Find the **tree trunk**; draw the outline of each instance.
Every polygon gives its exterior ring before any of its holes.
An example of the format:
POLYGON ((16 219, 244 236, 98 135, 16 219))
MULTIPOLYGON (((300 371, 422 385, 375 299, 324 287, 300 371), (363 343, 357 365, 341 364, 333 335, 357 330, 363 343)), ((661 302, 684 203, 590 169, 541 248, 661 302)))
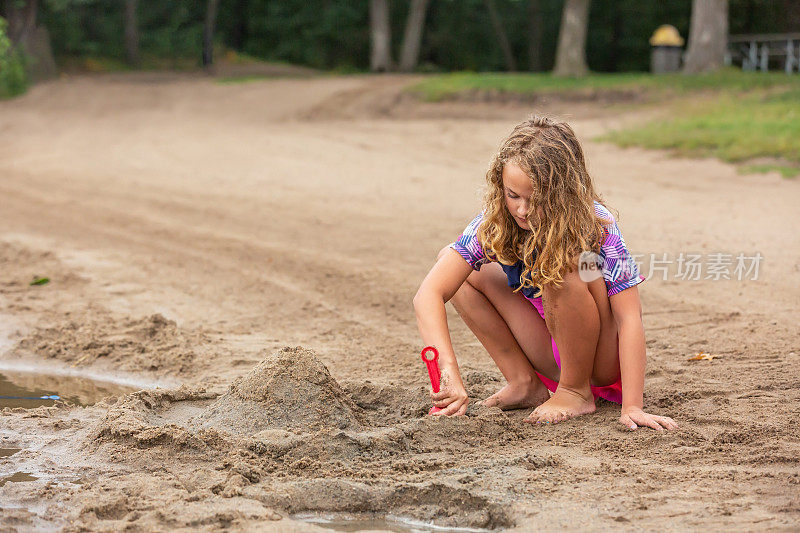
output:
POLYGON ((554 72, 555 76, 578 77, 585 75, 588 71, 585 52, 588 23, 590 0, 566 0, 563 10, 554 72))
POLYGON ((202 55, 202 63, 205 69, 209 69, 213 66, 213 40, 216 18, 217 11, 219 0, 207 0, 207 7, 203 34, 202 55))
POLYGON ((233 26, 231 37, 233 47, 238 51, 242 51, 244 49, 248 35, 248 28, 247 19, 249 7, 248 4, 248 0, 237 0, 237 5, 235 10, 236 16, 235 22, 233 26))
POLYGON ((728 28, 728 0, 693 0, 689 37, 683 72, 691 74, 716 70, 723 66, 727 46, 728 28))
POLYGON ((31 80, 39 81, 57 76, 57 68, 54 60, 48 30, 43 26, 37 26, 36 16, 38 7, 38 0, 27 0, 23 2, 17 2, 6 0, 6 16, 8 24, 8 35, 14 48, 18 48, 24 53, 26 60, 26 73, 31 80))
POLYGON ((620 7, 618 3, 615 3, 611 9, 613 9, 613 13, 611 33, 611 38, 608 44, 609 53, 606 68, 607 72, 617 72, 619 67, 620 49, 620 39, 623 27, 623 15, 620 7))
POLYGON ((493 0, 484 0, 485 5, 489 13, 493 27, 502 50, 507 69, 509 71, 516 71, 517 67, 513 52, 506 33, 498 14, 495 9, 493 0))
POLYGON ((38 0, 28 0, 23 3, 16 2, 12 0, 6 0, 6 16, 8 24, 8 35, 10 40, 16 45, 26 41, 29 36, 34 30, 36 26, 36 15, 38 7, 38 0))
POLYGON ((139 40, 137 14, 137 8, 138 0, 125 0, 124 29, 126 58, 129 65, 134 66, 139 66, 140 62, 139 49, 139 40))
POLYGON ((417 66, 425 22, 426 13, 429 0, 412 0, 410 5, 401 53, 400 64, 400 70, 407 72, 414 70, 417 66))
POLYGON ((391 70, 392 65, 390 43, 391 35, 388 0, 371 0, 370 5, 371 54, 370 67, 373 72, 385 72, 391 70))
POLYGON ((529 71, 542 71, 541 56, 541 41, 542 25, 540 0, 529 0, 529 38, 528 42, 529 46, 529 71))

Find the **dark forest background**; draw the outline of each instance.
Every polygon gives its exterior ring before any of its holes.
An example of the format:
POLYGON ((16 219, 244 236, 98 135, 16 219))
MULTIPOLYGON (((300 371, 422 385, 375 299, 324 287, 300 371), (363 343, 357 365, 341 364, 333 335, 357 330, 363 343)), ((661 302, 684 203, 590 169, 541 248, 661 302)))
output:
MULTIPOLYGON (((288 62, 323 69, 346 71, 368 70, 370 65, 369 0, 221 0, 218 5, 214 45, 265 60, 288 62)), ((684 38, 688 36, 692 0, 592 0, 586 48, 589 69, 602 72, 643 71, 649 69, 650 53, 649 37, 660 24, 673 24, 684 38)), ((431 0, 427 10, 418 70, 437 71, 465 70, 495 71, 507 68, 485 0, 431 0)), ((48 29, 56 61, 89 56, 125 60, 124 0, 40 0, 37 19, 48 29)), ((143 57, 200 59, 206 1, 193 0, 138 0, 136 8, 140 52, 143 57)), ((552 70, 564 0, 496 0, 492 2, 506 33, 520 70, 552 70)), ((729 34, 799 31, 800 21, 788 16, 797 0, 729 0, 729 34)), ((392 49, 400 47, 410 2, 404 0, 391 1, 392 49)))

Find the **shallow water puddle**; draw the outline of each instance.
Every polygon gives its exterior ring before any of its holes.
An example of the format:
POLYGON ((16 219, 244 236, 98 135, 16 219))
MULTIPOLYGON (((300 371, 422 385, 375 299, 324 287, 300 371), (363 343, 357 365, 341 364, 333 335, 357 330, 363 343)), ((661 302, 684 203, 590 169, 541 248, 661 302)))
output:
MULTIPOLYGON (((33 481, 39 478, 27 472, 15 472, 10 475, 0 476, 0 487, 3 487, 6 483, 13 482, 18 482, 33 481)), ((22 450, 19 448, 0 448, 0 458, 7 458, 22 450)))
POLYGON ((74 404, 84 406, 91 405, 105 397, 122 395, 136 390, 136 388, 110 382, 94 380, 87 377, 71 375, 59 375, 34 372, 3 370, 0 374, 0 409, 7 407, 32 408, 51 405, 58 399, 74 404))
POLYGON ((350 532, 369 531, 388 531, 398 533, 480 533, 491 531, 486 529, 460 527, 450 527, 438 526, 434 524, 403 517, 397 517, 389 515, 385 517, 364 517, 340 515, 325 515, 299 514, 292 517, 296 520, 312 523, 316 526, 334 531, 350 532))
POLYGON ((3 487, 6 483, 13 482, 19 482, 34 481, 40 478, 34 476, 27 472, 16 472, 8 476, 4 477, 0 477, 0 487, 3 487))

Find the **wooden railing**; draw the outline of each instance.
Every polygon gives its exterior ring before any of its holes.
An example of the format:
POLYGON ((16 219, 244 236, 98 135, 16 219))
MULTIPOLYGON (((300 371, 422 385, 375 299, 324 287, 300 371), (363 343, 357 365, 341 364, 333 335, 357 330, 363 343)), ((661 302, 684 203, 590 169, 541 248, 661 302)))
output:
POLYGON ((800 33, 788 33, 784 34, 767 34, 733 35, 729 36, 726 58, 726 64, 741 64, 742 69, 748 71, 768 71, 771 62, 780 64, 782 59, 785 73, 800 72, 800 33))

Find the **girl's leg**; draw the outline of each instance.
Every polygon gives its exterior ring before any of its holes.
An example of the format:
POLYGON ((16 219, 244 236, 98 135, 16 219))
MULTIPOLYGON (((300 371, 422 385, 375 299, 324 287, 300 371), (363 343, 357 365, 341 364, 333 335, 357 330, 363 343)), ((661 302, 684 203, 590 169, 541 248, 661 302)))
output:
POLYGON ((547 326, 558 346, 561 359, 561 372, 558 389, 551 398, 532 413, 528 420, 538 422, 558 422, 595 411, 595 406, 590 384, 605 385, 615 382, 619 374, 617 343, 617 333, 604 285, 602 278, 587 284, 579 278, 578 271, 566 274, 561 288, 545 287, 543 294, 543 302, 547 326))
POLYGON ((620 375, 618 340, 618 330, 612 312, 605 282, 602 278, 589 283, 588 287, 598 309, 600 321, 600 330, 592 374, 591 384, 595 386, 605 386, 618 382, 620 375))
POLYGON ((508 383, 505 387, 484 401, 486 406, 497 406, 504 409, 531 407, 540 404, 549 398, 548 390, 535 374, 534 368, 546 376, 557 379, 558 369, 553 358, 549 332, 544 322, 532 305, 519 293, 515 294, 507 284, 507 278, 498 264, 490 263, 482 267, 480 271, 472 272, 450 301, 493 359, 508 383))

